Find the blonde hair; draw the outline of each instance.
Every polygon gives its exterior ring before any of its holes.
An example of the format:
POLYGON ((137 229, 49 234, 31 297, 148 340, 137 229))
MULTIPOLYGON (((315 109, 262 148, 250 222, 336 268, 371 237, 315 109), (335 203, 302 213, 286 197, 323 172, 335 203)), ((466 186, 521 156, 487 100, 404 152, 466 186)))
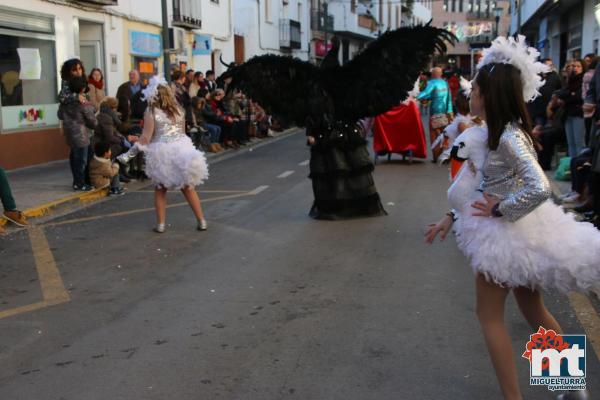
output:
POLYGON ((170 88, 168 86, 162 85, 158 85, 156 94, 149 105, 153 111, 156 108, 158 108, 165 112, 169 117, 170 119, 174 119, 177 117, 182 115, 182 111, 179 106, 170 88))

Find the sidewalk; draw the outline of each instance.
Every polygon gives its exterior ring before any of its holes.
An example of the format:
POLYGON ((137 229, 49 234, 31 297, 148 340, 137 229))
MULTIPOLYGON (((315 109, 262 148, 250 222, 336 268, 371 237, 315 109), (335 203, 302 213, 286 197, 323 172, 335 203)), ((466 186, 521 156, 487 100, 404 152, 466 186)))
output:
MULTIPOLYGON (((107 195, 108 189, 98 189, 88 192, 73 192, 71 185, 72 179, 68 159, 50 163, 6 172, 18 207, 30 220, 55 213, 62 209, 104 199, 107 195)), ((253 138, 249 144, 236 150, 230 149, 217 153, 206 153, 209 163, 215 163, 268 144, 292 134, 299 132, 300 128, 291 128, 281 132, 274 132, 275 136, 262 139, 253 138)), ((141 187, 148 185, 150 181, 133 181, 125 186, 130 190, 135 190, 141 187)), ((6 224, 6 220, 0 217, 0 225, 6 224)))

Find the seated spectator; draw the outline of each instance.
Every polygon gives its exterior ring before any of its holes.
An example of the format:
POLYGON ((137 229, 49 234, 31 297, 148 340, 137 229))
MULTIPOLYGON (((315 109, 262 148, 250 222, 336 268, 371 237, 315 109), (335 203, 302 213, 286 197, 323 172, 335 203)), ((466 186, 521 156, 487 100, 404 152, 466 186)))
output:
POLYGON ((270 117, 260 105, 256 102, 250 101, 250 105, 251 109, 252 117, 251 116, 252 121, 256 127, 256 136, 260 138, 264 138, 268 135, 270 127, 270 117))
POLYGON ((218 125, 221 129, 221 141, 225 146, 227 148, 235 148, 239 147, 239 143, 235 139, 233 135, 233 125, 235 121, 233 117, 231 117, 222 101, 225 93, 222 89, 217 89, 210 93, 210 100, 205 107, 203 115, 206 121, 206 122, 218 125))
POLYGON ((192 138, 194 142, 197 146, 202 143, 202 135, 206 134, 208 139, 206 145, 206 150, 212 152, 218 152, 223 150, 219 143, 221 132, 221 128, 217 125, 206 122, 204 115, 204 110, 207 104, 206 99, 199 97, 194 97, 192 100, 192 108, 193 128, 189 131, 197 136, 192 138), (195 128, 195 132, 191 132, 194 130, 195 128))
MULTIPOLYGON (((73 177, 73 189, 76 191, 91 191, 93 188, 85 182, 90 179, 86 174, 88 163, 88 158, 91 135, 91 130, 96 129, 97 123, 93 106, 89 103, 83 103, 76 101, 65 104, 60 104, 58 112, 58 116, 63 122, 63 130, 67 143, 71 149, 69 158, 71 170, 73 177)), ((69 79, 69 88, 71 93, 78 95, 84 95, 88 89, 87 79, 83 76, 75 76, 69 79)))
POLYGON ((97 142, 94 147, 94 156, 90 163, 90 178, 93 186, 98 189, 108 186, 110 187, 108 195, 113 196, 121 195, 125 194, 125 190, 120 186, 119 175, 119 165, 111 160, 111 145, 106 142, 97 142))
MULTIPOLYGON (((124 136, 127 132, 127 125, 120 120, 117 112, 118 102, 116 98, 110 97, 106 97, 100 104, 100 111, 96 116, 98 123, 95 133, 95 141, 108 143, 111 147, 111 151, 113 158, 115 158, 126 151, 138 140, 138 136, 130 135, 124 136)), ((120 171, 120 178, 122 182, 129 182, 131 178, 123 167, 120 171)))
MULTIPOLYGON (((28 222, 22 212, 17 209, 16 203, 13 197, 9 182, 6 174, 3 168, 0 167, 0 200, 4 209, 3 217, 7 220, 18 226, 23 227, 27 226, 28 222)), ((4 235, 5 230, 1 224, 0 227, 0 235, 4 235)))
POLYGON ((191 98, 199 96, 199 93, 200 89, 205 89, 206 87, 206 82, 204 78, 204 74, 203 73, 198 71, 194 74, 194 78, 190 86, 188 91, 189 95, 191 98))

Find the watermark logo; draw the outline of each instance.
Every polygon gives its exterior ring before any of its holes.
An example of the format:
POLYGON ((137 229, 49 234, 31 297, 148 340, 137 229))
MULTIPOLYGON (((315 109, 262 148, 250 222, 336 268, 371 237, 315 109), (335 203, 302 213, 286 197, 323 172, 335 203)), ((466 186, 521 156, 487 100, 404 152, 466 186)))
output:
POLYGON ((537 333, 532 335, 526 345, 526 350, 521 357, 528 359, 530 363, 530 384, 547 386, 549 390, 584 390, 586 386, 586 335, 562 335, 550 330, 540 327, 537 333))

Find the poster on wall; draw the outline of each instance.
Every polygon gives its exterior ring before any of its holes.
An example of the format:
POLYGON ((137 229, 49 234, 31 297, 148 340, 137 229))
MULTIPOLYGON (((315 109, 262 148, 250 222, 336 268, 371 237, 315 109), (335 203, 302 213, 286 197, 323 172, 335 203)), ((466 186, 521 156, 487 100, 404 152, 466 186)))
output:
POLYGON ((20 63, 20 73, 19 78, 22 80, 39 80, 41 76, 41 59, 39 49, 35 48, 17 48, 17 52, 19 57, 20 63))
POLYGON ((194 37, 194 42, 192 54, 195 55, 211 55, 212 51, 212 37, 209 35, 203 35, 195 34, 194 37))
POLYGON ((33 128, 57 126, 60 124, 57 116, 58 104, 42 104, 40 105, 30 105, 1 107, 2 122, 2 130, 17 130, 27 128, 33 128))

